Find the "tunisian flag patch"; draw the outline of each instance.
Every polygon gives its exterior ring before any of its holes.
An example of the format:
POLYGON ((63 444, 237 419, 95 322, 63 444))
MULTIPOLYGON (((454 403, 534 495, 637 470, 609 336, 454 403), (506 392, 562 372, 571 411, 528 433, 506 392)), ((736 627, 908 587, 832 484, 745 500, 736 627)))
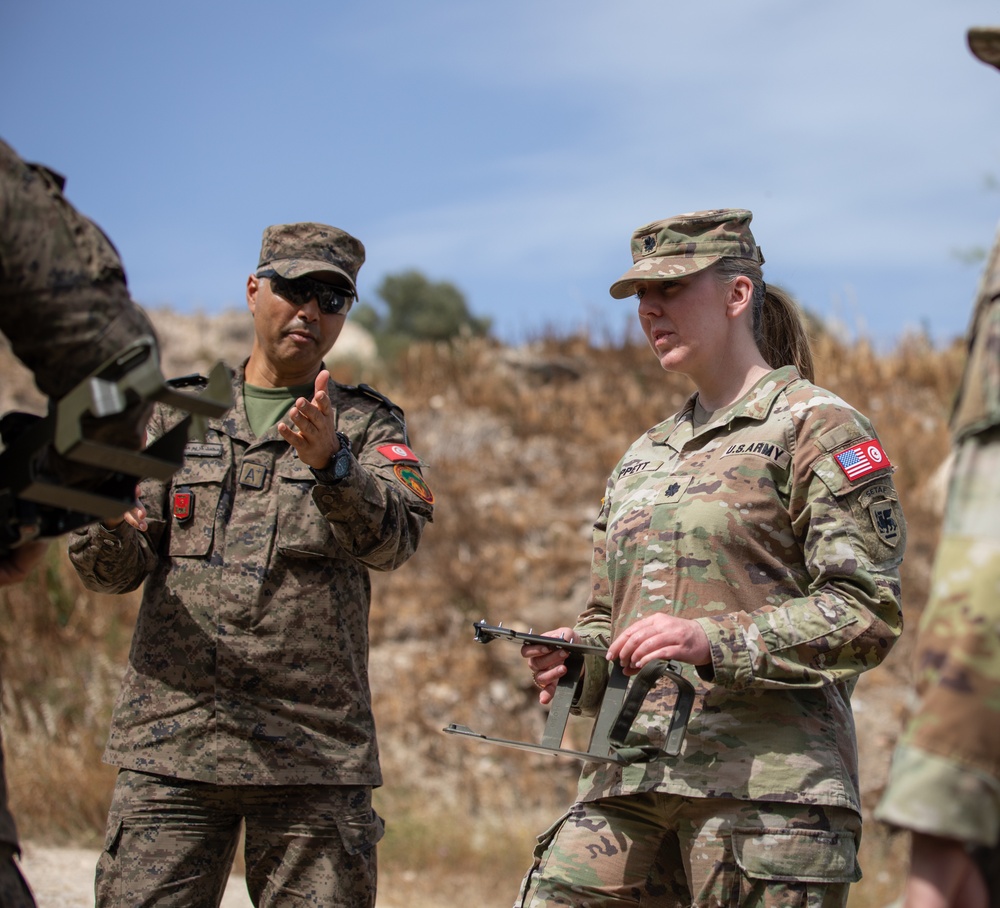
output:
POLYGON ((380 445, 377 449, 381 454, 391 461, 395 462, 414 463, 419 463, 419 458, 406 445, 399 443, 380 445))
POLYGON ((835 455, 836 460, 848 478, 852 482, 868 474, 890 467, 891 463, 879 442, 875 440, 869 440, 854 446, 835 455))

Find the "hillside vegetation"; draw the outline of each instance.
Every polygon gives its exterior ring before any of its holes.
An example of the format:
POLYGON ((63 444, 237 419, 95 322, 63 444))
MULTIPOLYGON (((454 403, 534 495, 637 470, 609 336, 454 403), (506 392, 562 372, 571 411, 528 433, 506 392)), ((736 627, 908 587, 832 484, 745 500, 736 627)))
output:
MULTIPOLYGON (((578 763, 491 746, 441 733, 451 721, 500 737, 537 741, 545 718, 515 646, 501 641, 482 647, 472 642, 472 622, 481 618, 538 631, 573 621, 589 588, 590 532, 610 470, 631 440, 676 409, 690 392, 686 380, 665 374, 642 340, 567 337, 510 348, 485 338, 409 346, 391 366, 335 354, 327 360, 339 381, 372 383, 406 409, 413 448, 427 461, 425 475, 437 498, 436 515, 414 560, 392 574, 373 576, 372 673, 386 784, 376 797, 390 828, 380 852, 381 889, 387 897, 433 895, 436 903, 509 906, 529 860, 534 838, 571 802, 578 763)), ((3 682, 3 732, 12 805, 24 839, 98 845, 115 773, 99 761, 138 603, 138 595, 101 596, 83 590, 57 543, 29 583, 0 591, 0 653, 3 682)), ((919 337, 904 338, 888 352, 823 336, 816 338, 817 380, 871 416, 898 471, 895 478, 910 528, 903 577, 907 632, 885 666, 861 678, 855 699, 861 743, 864 798, 869 811, 879 795, 898 728, 910 705, 909 664, 914 632, 927 592, 941 504, 940 467, 948 451, 947 415, 963 362, 961 348, 936 349, 919 337)), ((207 370, 217 358, 238 362, 250 348, 250 321, 244 313, 186 317, 154 310, 168 375, 207 370)), ((888 839, 873 821, 862 844, 865 878, 852 894, 852 907, 883 905, 898 891, 904 842, 888 839)), ((29 377, 3 347, 3 410, 40 404, 29 377)))

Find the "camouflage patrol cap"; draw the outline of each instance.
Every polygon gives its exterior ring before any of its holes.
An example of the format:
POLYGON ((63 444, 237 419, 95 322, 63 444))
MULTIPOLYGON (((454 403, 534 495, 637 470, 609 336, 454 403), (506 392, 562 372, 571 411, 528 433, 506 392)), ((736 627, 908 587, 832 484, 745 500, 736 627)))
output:
POLYGON ((632 235, 631 250, 634 264, 624 275, 611 285, 610 294, 617 299, 623 299, 635 293, 636 281, 676 279, 703 270, 724 257, 746 258, 763 264, 764 258, 749 228, 753 213, 744 209, 715 209, 682 214, 638 228, 632 235))
POLYGON ((357 295, 355 280, 359 270, 365 259, 365 251, 361 242, 341 229, 320 223, 303 222, 268 226, 264 231, 257 273, 270 268, 285 278, 292 279, 306 275, 333 283, 338 283, 345 278, 352 292, 357 295))
POLYGON ((971 27, 967 33, 967 41, 970 49, 977 58, 1000 69, 1000 27, 994 26, 987 27, 971 27))

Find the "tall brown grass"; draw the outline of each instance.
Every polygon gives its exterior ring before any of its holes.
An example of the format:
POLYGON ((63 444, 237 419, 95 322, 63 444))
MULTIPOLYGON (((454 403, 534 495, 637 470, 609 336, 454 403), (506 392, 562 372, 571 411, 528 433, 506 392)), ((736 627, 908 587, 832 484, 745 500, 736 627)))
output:
MULTIPOLYGON (((426 477, 437 497, 437 510, 416 557, 398 572, 373 577, 372 674, 386 784, 376 799, 390 826, 380 854, 382 890, 389 898, 429 896, 439 904, 467 903, 470 886, 483 907, 511 905, 536 835, 572 801, 578 763, 485 745, 441 734, 442 727, 457 721, 489 734, 537 741, 544 718, 514 645, 498 642, 485 647, 472 644, 471 621, 481 618, 542 630, 572 621, 586 596, 590 560, 589 533, 610 469, 632 439, 677 408, 691 390, 684 379, 665 374, 643 344, 628 338, 596 344, 584 337, 550 337, 515 350, 485 339, 410 347, 392 367, 333 361, 336 378, 370 382, 405 407, 413 446, 428 463, 426 477)), ((99 758, 138 603, 137 596, 97 596, 82 589, 58 544, 23 586, 0 590, 0 654, 3 682, 3 725, 11 803, 25 839, 98 845, 114 774, 99 758)), ((871 416, 897 469, 896 480, 909 526, 909 548, 903 571, 906 619, 912 629, 927 597, 929 567, 937 540, 940 500, 939 468, 948 450, 947 416, 962 364, 961 347, 936 348, 919 336, 906 337, 885 352, 864 341, 848 344, 822 334, 815 341, 817 380, 871 416)), ((910 631, 885 666, 863 678, 857 693, 866 812, 877 802, 895 735, 908 707, 910 631)), ((195 330, 201 349, 197 357, 171 340, 193 334, 184 317, 153 312, 165 341, 165 369, 170 375, 209 367, 215 355, 237 361, 249 348, 248 333, 228 320, 201 318, 195 330)), ((866 877, 851 896, 854 908, 883 904, 898 892, 906 846, 870 822, 862 845, 866 877)), ((0 347, 7 405, 33 403, 32 392, 9 378, 20 369, 0 347)))

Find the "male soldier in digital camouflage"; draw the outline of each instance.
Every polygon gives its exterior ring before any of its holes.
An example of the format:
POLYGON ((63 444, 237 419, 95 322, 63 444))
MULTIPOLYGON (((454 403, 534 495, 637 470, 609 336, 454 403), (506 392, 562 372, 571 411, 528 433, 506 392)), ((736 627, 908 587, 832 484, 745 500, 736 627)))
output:
MULTIPOLYGON (((216 906, 222 896, 244 820, 246 880, 254 905, 372 906, 376 887, 375 848, 384 826, 371 807, 371 788, 381 783, 367 669, 370 570, 393 570, 414 554, 434 499, 421 476, 400 409, 367 386, 351 387, 332 382, 322 360, 342 330, 364 254, 362 243, 340 229, 310 222, 266 228, 257 270, 246 282, 255 335, 249 359, 233 373, 234 407, 225 419, 209 421, 204 443, 191 446, 171 485, 143 483, 137 507, 113 526, 97 525, 73 539, 70 556, 88 587, 109 592, 131 591, 145 581, 144 594, 105 758, 120 769, 97 873, 97 903, 102 908, 142 905, 216 906)), ((150 435, 161 433, 172 417, 158 409, 150 424, 150 435)))
MULTIPOLYGON (((0 329, 10 342, 14 352, 34 374, 39 389, 55 401, 135 339, 154 334, 148 320, 130 298, 120 258, 104 234, 69 204, 62 193, 64 179, 46 168, 25 163, 7 144, 0 140, 0 329)), ((24 908, 35 903, 13 859, 19 850, 14 822, 7 808, 2 757, 0 753, 0 904, 6 908, 24 908)), ((0 563, 0 585, 22 580, 44 551, 45 543, 30 542, 14 547, 0 563)), ((139 447, 147 411, 141 408, 129 410, 102 427, 104 438, 135 448, 139 447)))
MULTIPOLYGON (((904 897, 905 908, 1000 906, 1000 609, 1000 233, 981 281, 970 331, 967 363, 952 419, 955 456, 941 541, 937 552, 930 599, 921 621, 916 656, 920 702, 896 748, 888 787, 875 815, 891 825, 912 831, 911 864, 904 897)), ((1000 68, 1000 27, 969 30, 969 46, 979 59, 1000 68)))

